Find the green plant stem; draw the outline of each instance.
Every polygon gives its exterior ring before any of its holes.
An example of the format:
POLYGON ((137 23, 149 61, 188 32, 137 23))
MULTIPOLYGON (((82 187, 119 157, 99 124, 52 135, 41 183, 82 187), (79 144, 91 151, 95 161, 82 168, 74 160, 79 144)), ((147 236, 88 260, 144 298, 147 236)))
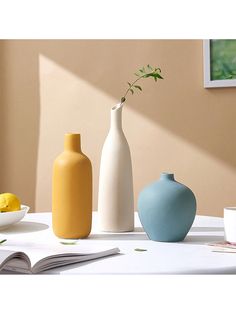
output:
POLYGON ((126 96, 130 90, 131 88, 132 90, 132 88, 137 81, 138 81, 146 75, 146 74, 143 75, 139 77, 139 78, 135 80, 127 90, 125 94, 122 98, 125 99, 126 96))
MULTIPOLYGON (((143 75, 137 78, 126 91, 124 95, 121 99, 121 105, 124 101, 125 103, 126 97, 128 93, 132 88, 136 82, 137 82, 142 78, 146 76, 148 74, 143 74, 143 75)), ((150 73, 152 73, 151 71, 150 73)))
POLYGON ((138 81, 144 78, 152 77, 157 83, 157 79, 163 79, 163 77, 157 72, 161 72, 161 68, 157 68, 153 69, 150 65, 147 65, 147 69, 151 71, 147 73, 145 67, 142 67, 144 68, 138 70, 142 73, 140 74, 135 73, 138 77, 137 79, 132 82, 132 84, 129 82, 127 82, 129 86, 124 95, 121 99, 120 104, 124 103, 126 101, 126 97, 129 92, 133 93, 131 94, 133 95, 136 89, 142 90, 141 86, 137 85, 135 85, 138 81))

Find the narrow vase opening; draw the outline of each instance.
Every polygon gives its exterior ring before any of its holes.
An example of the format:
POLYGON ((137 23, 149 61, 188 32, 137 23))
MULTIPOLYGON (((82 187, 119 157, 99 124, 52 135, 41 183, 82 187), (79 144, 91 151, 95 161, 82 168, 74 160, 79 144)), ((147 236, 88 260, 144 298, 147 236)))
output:
POLYGON ((119 109, 123 107, 123 103, 118 103, 117 105, 113 106, 111 110, 115 110, 119 109))
POLYGON ((164 173, 161 173, 160 179, 163 180, 176 180, 174 178, 174 174, 172 173, 162 172, 164 173))
POLYGON ((67 150, 71 151, 80 152, 81 150, 81 143, 80 134, 68 133, 64 135, 64 149, 67 150))
POLYGON ((118 130, 122 130, 122 110, 123 104, 120 103, 113 107, 112 106, 111 113, 111 129, 118 130))

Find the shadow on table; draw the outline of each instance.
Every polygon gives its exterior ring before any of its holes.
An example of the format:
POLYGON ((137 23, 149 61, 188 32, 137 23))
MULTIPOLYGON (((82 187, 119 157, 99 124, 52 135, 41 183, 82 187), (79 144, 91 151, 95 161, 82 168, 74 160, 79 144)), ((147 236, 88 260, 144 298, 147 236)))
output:
POLYGON ((135 227, 134 230, 134 232, 144 232, 144 229, 141 227, 135 227))
POLYGON ((190 232, 211 232, 224 231, 224 227, 192 227, 190 230, 190 232))
POLYGON ((192 227, 190 230, 190 232, 182 243, 193 244, 203 244, 211 242, 215 242, 224 241, 224 234, 220 235, 213 235, 207 234, 203 235, 199 235, 198 232, 224 232, 224 227, 192 227))
POLYGON ((3 234, 21 233, 25 233, 39 231, 44 230, 49 228, 50 227, 46 224, 42 223, 32 222, 23 221, 13 225, 6 229, 0 230, 0 233, 3 234))
POLYGON ((185 240, 179 243, 188 244, 201 244, 199 245, 205 244, 211 242, 215 242, 224 241, 224 236, 209 235, 189 235, 184 239, 185 240))
POLYGON ((132 232, 114 233, 105 233, 99 234, 101 233, 95 234, 97 233, 89 235, 89 239, 96 240, 148 240, 148 236, 147 235, 144 231, 142 227, 135 227, 134 231, 132 232))
POLYGON ((149 240, 148 236, 145 234, 126 234, 122 234, 118 233, 120 234, 91 234, 89 237, 89 239, 94 240, 149 240))

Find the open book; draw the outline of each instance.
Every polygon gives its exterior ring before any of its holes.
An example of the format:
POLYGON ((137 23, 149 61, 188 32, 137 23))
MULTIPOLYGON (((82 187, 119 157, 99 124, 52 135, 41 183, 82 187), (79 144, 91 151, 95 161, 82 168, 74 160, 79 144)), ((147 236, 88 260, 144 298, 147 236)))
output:
POLYGON ((29 243, 25 243, 25 247, 21 247, 13 246, 9 251, 9 246, 5 245, 0 247, 0 273, 11 272, 15 273, 30 274, 36 274, 54 268, 92 260, 112 255, 119 253, 119 248, 111 248, 103 250, 96 250, 79 245, 71 246, 55 245, 51 248, 47 245, 33 245, 29 243), (14 248, 14 251, 11 249, 14 248))

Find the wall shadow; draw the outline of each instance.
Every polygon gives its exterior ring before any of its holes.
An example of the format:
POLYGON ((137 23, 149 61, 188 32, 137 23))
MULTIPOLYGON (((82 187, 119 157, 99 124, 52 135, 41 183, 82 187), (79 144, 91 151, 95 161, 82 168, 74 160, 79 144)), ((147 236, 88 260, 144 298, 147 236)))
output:
POLYGON ((165 79, 157 83, 146 80, 142 82, 143 92, 128 98, 127 106, 178 136, 225 163, 232 168, 236 168, 236 148, 224 139, 236 138, 236 129, 234 125, 234 118, 236 114, 236 107, 231 98, 236 96, 236 88, 227 88, 227 94, 225 88, 203 89, 203 57, 201 40, 52 40, 41 42, 40 47, 43 54, 68 70, 119 100, 127 86, 127 80, 132 81, 134 71, 147 63, 160 66, 165 79), (176 55, 180 57, 176 63, 176 55))
MULTIPOLYGON (((144 91, 128 98, 123 116, 124 120, 133 115, 133 119, 128 120, 130 125, 124 124, 124 129, 133 152, 133 159, 135 187, 135 199, 144 185, 156 179, 154 171, 159 172, 165 170, 172 171, 195 192, 198 200, 198 214, 222 216, 222 208, 227 204, 235 204, 235 187, 236 147, 230 139, 236 136, 236 127, 234 127, 236 88, 203 89, 203 53, 202 40, 51 40, 37 42, 38 50, 44 56, 82 81, 86 82, 112 99, 111 108, 114 104, 114 98, 118 102, 127 87, 127 81, 131 81, 134 77, 133 72, 147 63, 161 67, 164 80, 156 82, 145 79, 141 84, 144 91), (144 164, 149 162, 153 167, 153 176, 151 172, 151 166, 144 164), (142 132, 142 124, 148 127, 142 132), (151 137, 146 140, 150 130, 151 137), (135 124, 139 119, 140 125, 135 124)), ((102 119, 106 124, 109 119, 108 104, 97 100, 96 109, 101 105, 102 119)), ((78 102, 90 104, 85 93, 78 97, 78 102)), ((103 134, 99 138, 100 150, 102 146, 103 134)), ((99 121, 93 116, 94 120, 99 127, 99 121)), ((96 162, 99 157, 97 149, 96 162)), ((65 92, 65 97, 71 96, 65 92)))
POLYGON ((27 221, 22 221, 9 227, 8 229, 4 230, 5 229, 1 230, 2 235, 3 234, 7 234, 24 233, 28 233, 35 232, 47 229, 50 227, 47 224, 35 222, 27 221))
POLYGON ((2 193, 5 191, 4 186, 4 171, 3 171, 6 167, 6 154, 4 153, 6 149, 5 147, 6 143, 6 134, 4 131, 6 124, 5 101, 4 96, 5 98, 5 92, 4 94, 5 88, 5 84, 4 78, 5 74, 4 59, 4 41, 0 41, 0 112, 1 122, 0 143, 1 143, 0 150, 0 193, 2 193))
POLYGON ((10 192, 19 196, 22 203, 30 206, 30 212, 34 212, 35 202, 36 175, 38 147, 40 107, 39 94, 38 55, 37 49, 31 41, 11 40, 0 40, 0 70, 0 80, 1 86, 0 90, 1 114, 1 124, 0 141, 1 145, 0 164, 1 173, 0 190, 3 192, 10 192))
MULTIPOLYGON (((148 63, 152 65, 161 67, 165 80, 156 82, 146 80, 142 82, 143 92, 138 95, 130 96, 126 106, 160 126, 223 163, 234 170, 236 166, 236 146, 231 143, 236 136, 235 120, 236 112, 236 107, 232 99, 236 99, 236 88, 203 89, 203 67, 202 40, 9 40, 0 41, 0 110, 2 131, 0 133, 1 150, 0 159, 0 190, 5 191, 11 189, 11 192, 21 195, 22 203, 29 205, 34 212, 36 189, 37 159, 38 155, 40 111, 39 78, 39 55, 42 54, 80 78, 86 81, 119 101, 127 87, 127 81, 132 81, 134 71, 148 63)), ((140 133, 139 126, 135 125, 136 130, 140 133)))

